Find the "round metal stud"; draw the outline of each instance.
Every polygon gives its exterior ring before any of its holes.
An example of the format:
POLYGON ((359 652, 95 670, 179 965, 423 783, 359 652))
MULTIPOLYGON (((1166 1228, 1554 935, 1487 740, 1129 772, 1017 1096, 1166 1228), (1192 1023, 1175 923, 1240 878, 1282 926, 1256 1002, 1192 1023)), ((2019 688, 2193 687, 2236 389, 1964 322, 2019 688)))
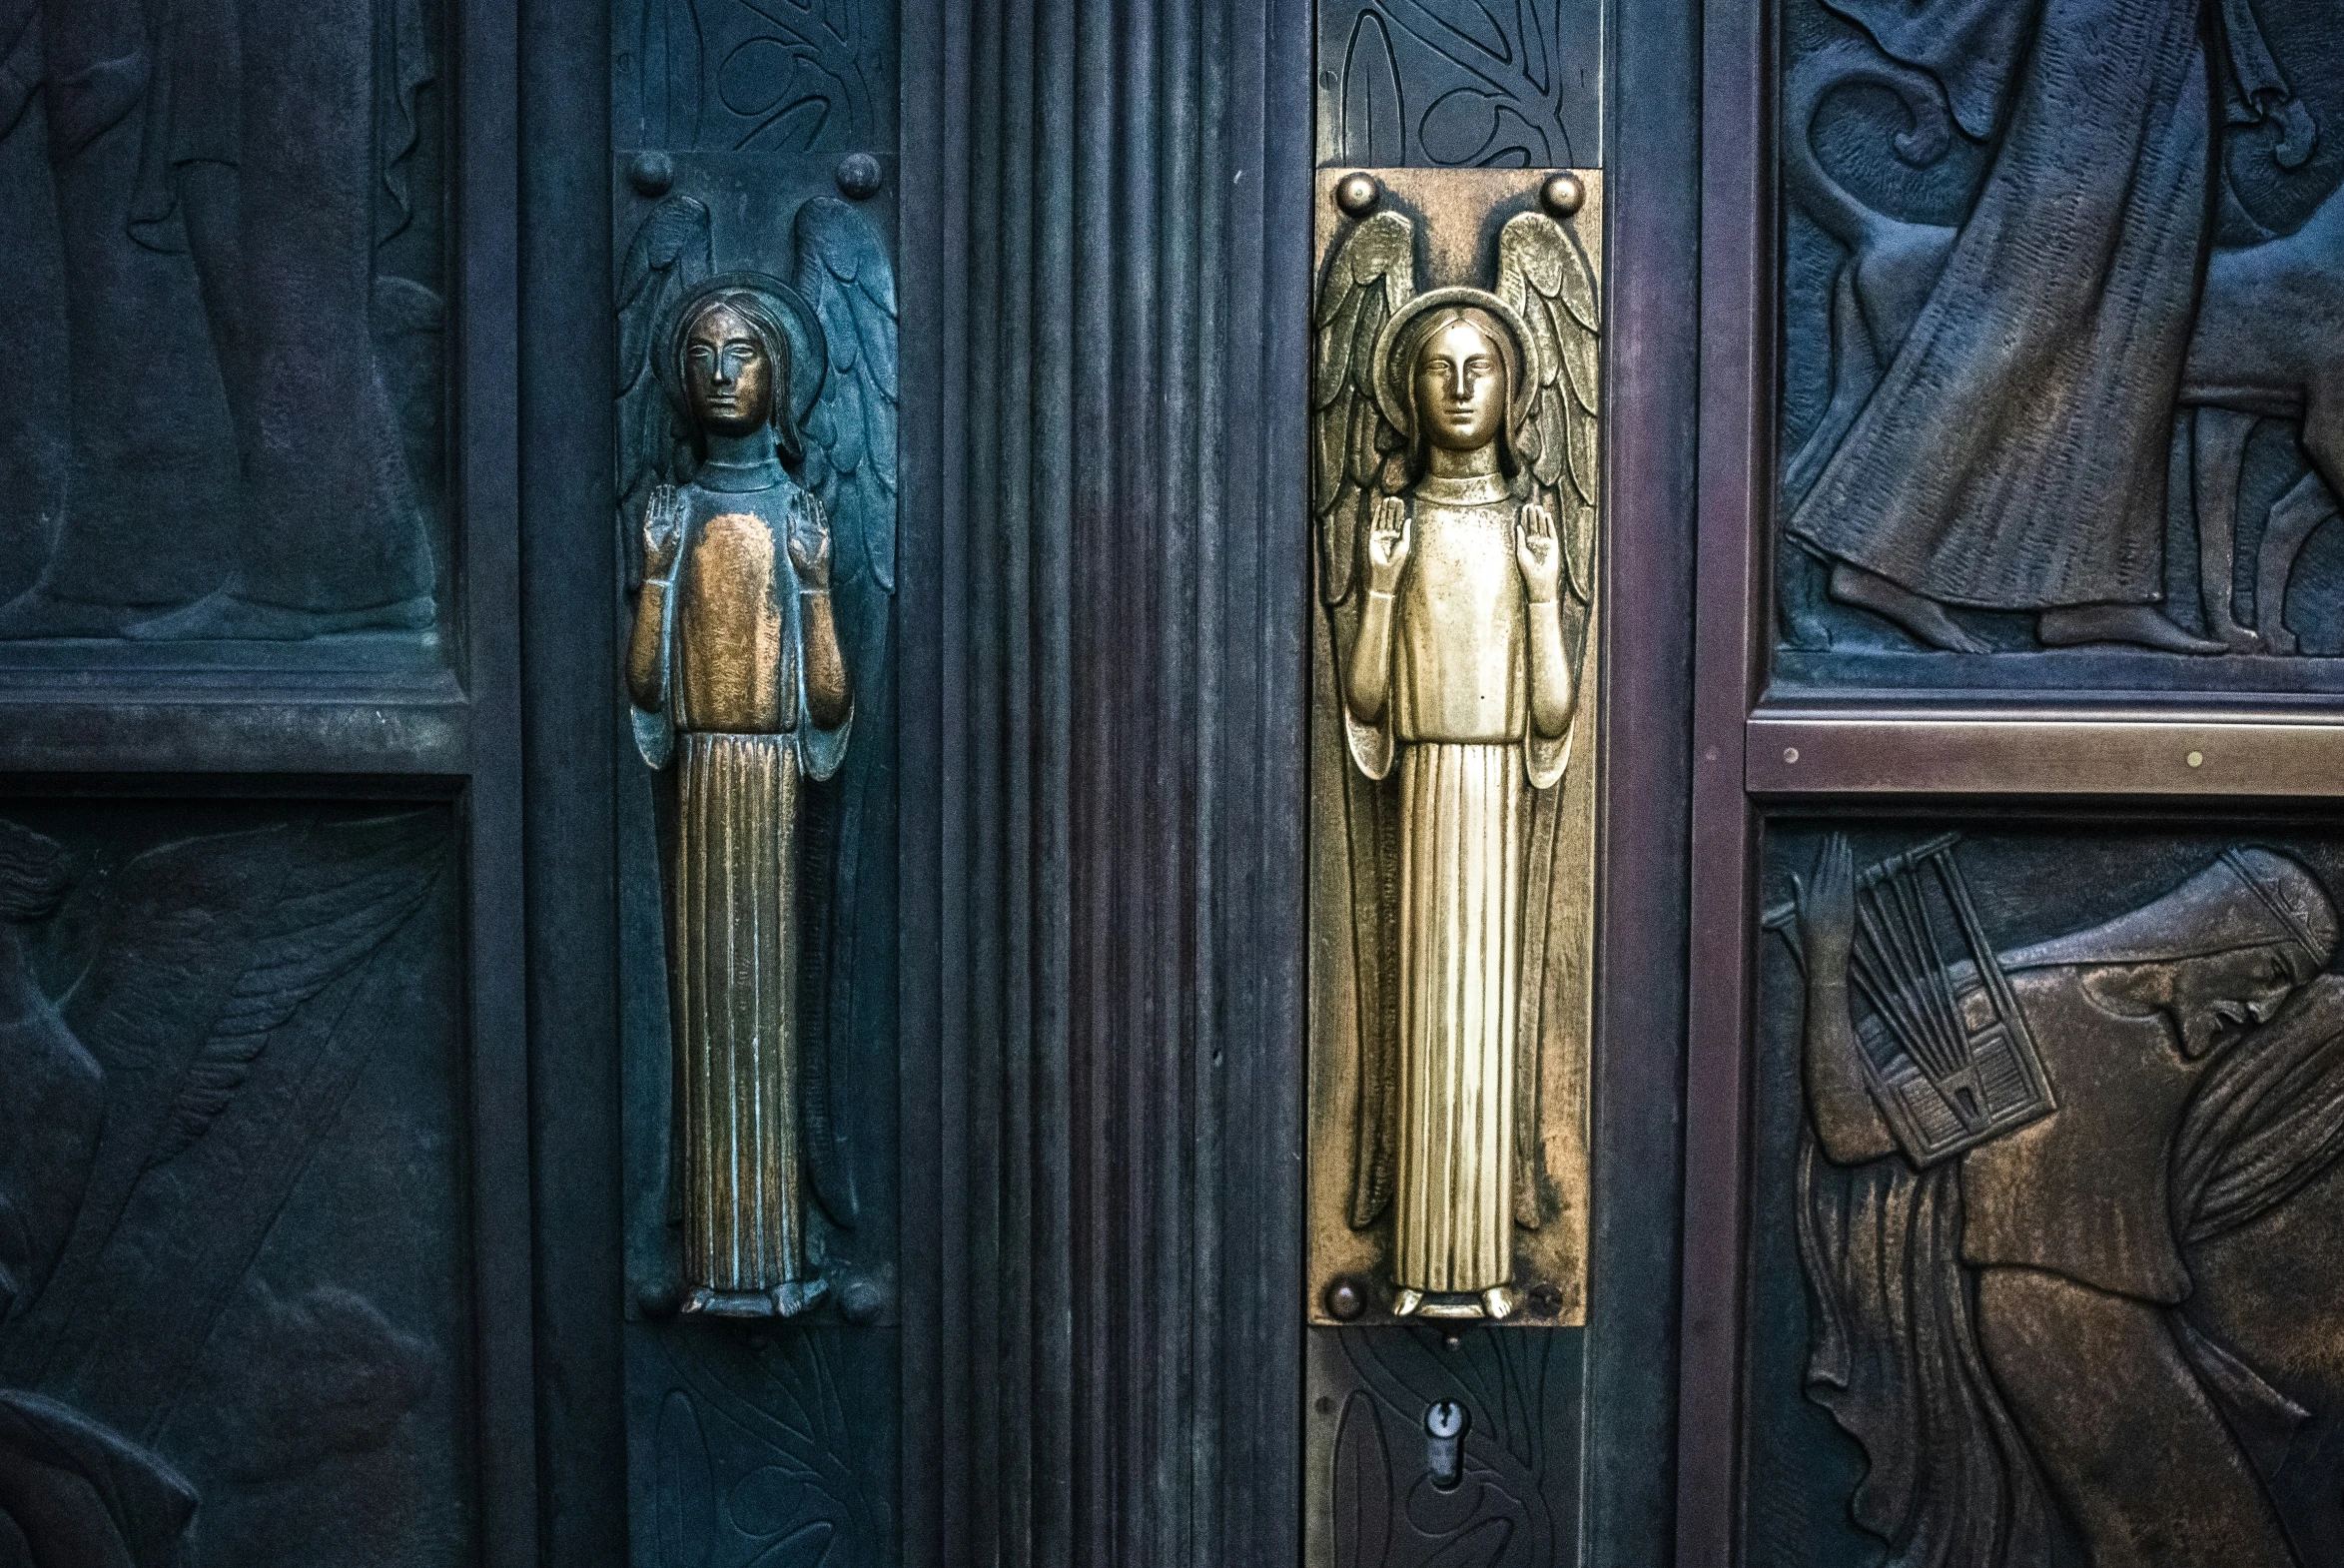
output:
POLYGON ((1335 1280, 1327 1290, 1326 1303, 1329 1314, 1338 1321, 1348 1322, 1357 1319, 1365 1309, 1366 1297, 1356 1281, 1346 1277, 1335 1280))
POLYGON ((630 186, 643 198, 656 199, 667 194, 674 184, 674 170, 672 161, 666 154, 657 152, 639 152, 628 160, 626 173, 630 186))
POLYGON ((1337 206, 1346 215, 1356 220, 1364 218, 1376 208, 1382 194, 1380 184, 1371 176, 1363 172, 1353 172, 1336 183, 1334 195, 1337 206))
POLYGON ((852 153, 841 159, 833 174, 839 190, 850 199, 861 201, 875 195, 881 188, 883 180, 882 168, 876 157, 868 153, 852 153))
POLYGON ((635 1302, 638 1315, 645 1320, 661 1321, 677 1316, 681 1309, 686 1293, 679 1281, 646 1286, 637 1292, 635 1302))
POLYGON ((840 1312, 849 1322, 865 1324, 878 1320, 885 1307, 886 1299, 884 1288, 879 1282, 866 1276, 858 1275, 846 1280, 839 1289, 837 1299, 840 1312))
POLYGON ((1557 219, 1567 219, 1578 213, 1584 206, 1586 195, 1585 183, 1573 173, 1558 173, 1549 177, 1541 186, 1540 193, 1542 203, 1549 213, 1557 219))

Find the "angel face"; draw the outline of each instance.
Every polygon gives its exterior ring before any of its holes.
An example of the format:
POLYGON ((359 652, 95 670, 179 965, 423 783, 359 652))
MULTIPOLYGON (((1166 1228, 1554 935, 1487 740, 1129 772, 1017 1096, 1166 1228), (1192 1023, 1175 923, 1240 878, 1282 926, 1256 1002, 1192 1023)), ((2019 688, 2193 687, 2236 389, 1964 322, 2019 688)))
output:
POLYGON ((772 354, 758 328, 727 304, 717 303, 700 312, 689 331, 683 356, 687 395, 695 419, 707 429, 725 435, 745 435, 772 420, 776 377, 772 354))
POLYGON ((1472 451, 1488 446, 1499 436, 1507 408, 1509 392, 1504 357, 1486 332, 1469 318, 1457 317, 1428 334, 1418 350, 1412 372, 1412 391, 1417 418, 1433 446, 1453 451, 1472 451))

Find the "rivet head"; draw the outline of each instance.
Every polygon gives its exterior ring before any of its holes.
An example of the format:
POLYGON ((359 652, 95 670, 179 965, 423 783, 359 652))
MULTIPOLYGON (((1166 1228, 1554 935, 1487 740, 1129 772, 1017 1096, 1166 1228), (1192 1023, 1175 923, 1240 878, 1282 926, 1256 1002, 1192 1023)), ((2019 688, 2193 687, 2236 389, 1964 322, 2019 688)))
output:
POLYGON ((1326 1304, 1329 1315, 1339 1321, 1349 1322, 1360 1316, 1366 1305, 1366 1295, 1355 1280, 1340 1277, 1329 1286, 1326 1296, 1326 1304))
POLYGON ((855 1275, 844 1281, 839 1290, 837 1298, 840 1312, 850 1323, 864 1324, 877 1320, 885 1309, 887 1293, 879 1282, 863 1275, 855 1275))
POLYGON ((1380 184, 1371 176, 1362 172, 1353 172, 1336 183, 1334 195, 1337 206, 1346 215, 1354 219, 1364 218, 1376 208, 1382 194, 1380 184))
POLYGON ((1542 204, 1551 215, 1558 219, 1567 219, 1577 214, 1585 205, 1586 191, 1584 183, 1578 176, 1568 173, 1558 173, 1549 177, 1541 186, 1540 195, 1542 204))
POLYGON ((686 1296, 681 1282, 669 1281, 663 1283, 648 1285, 638 1291, 635 1302, 638 1313, 642 1318, 656 1321, 676 1317, 686 1296))
POLYGON ((657 152, 638 152, 627 161, 626 173, 630 186, 645 199, 656 199, 665 195, 674 185, 674 170, 672 161, 667 154, 657 152))
POLYGON ((1786 764, 1795 764, 1799 761, 1800 753, 1796 747, 1786 747, 1783 753, 1783 759, 1786 764))
POLYGON ((834 172, 834 178, 839 190, 850 199, 862 201, 878 193, 883 183, 883 172, 877 158, 869 153, 851 153, 840 160, 834 172))
POLYGON ((2188 767, 2196 769, 2202 766, 2204 759, 2202 752, 2192 750, 2187 755, 2185 760, 2188 767))

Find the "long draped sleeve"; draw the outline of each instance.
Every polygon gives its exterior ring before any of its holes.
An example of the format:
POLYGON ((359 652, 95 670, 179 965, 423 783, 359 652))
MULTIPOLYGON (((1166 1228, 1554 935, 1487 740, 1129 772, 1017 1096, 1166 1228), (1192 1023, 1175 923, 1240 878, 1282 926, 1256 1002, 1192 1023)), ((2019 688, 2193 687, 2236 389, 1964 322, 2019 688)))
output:
MULTIPOLYGON (((677 594, 685 541, 679 541, 675 562, 663 578, 647 580, 641 592, 645 600, 657 591, 656 626, 649 629, 655 644, 650 658, 657 692, 656 701, 648 709, 630 700, 630 724, 642 760, 654 769, 665 769, 673 758, 675 734, 673 715, 674 666, 674 633, 677 594)), ((638 619, 648 611, 639 598, 636 611, 638 619)), ((638 624, 633 635, 640 636, 646 628, 638 624)))
POLYGON ((801 771, 812 780, 826 781, 835 775, 844 762, 853 720, 853 704, 850 696, 848 714, 833 728, 825 730, 815 724, 806 687, 806 673, 809 663, 805 646, 805 615, 795 574, 784 554, 778 568, 790 590, 788 612, 793 635, 797 643, 795 663, 797 679, 795 735, 801 771))

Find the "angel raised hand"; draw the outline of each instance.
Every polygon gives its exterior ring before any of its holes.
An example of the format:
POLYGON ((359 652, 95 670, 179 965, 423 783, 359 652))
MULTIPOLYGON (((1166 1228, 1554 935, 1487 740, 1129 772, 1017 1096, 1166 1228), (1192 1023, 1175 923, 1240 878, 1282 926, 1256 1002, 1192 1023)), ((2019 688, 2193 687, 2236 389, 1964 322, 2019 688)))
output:
POLYGON ((884 254, 862 220, 838 203, 814 201, 801 211, 799 285, 758 273, 732 273, 640 296, 655 322, 630 336, 648 344, 676 432, 663 481, 648 488, 642 528, 644 571, 626 668, 637 738, 647 762, 676 772, 665 840, 684 1310, 719 1316, 793 1316, 826 1294, 811 1198, 841 1227, 853 1224, 851 1186, 836 1168, 825 1042, 800 1028, 802 887, 827 875, 800 843, 805 781, 829 780, 845 762, 857 681, 878 676, 892 575, 893 483, 872 454, 893 451, 893 315, 884 254), (864 328, 834 345, 826 321, 864 328))
POLYGON ((1514 1225, 1537 1225, 1536 1039, 1522 1039, 1525 1002, 1546 955, 1526 950, 1526 932, 1552 929, 1544 914, 1557 834, 1535 827, 1559 794, 1578 703, 1575 664, 1588 621, 1594 504, 1594 289, 1584 261, 1552 218, 1524 213, 1501 232, 1499 290, 1449 288, 1413 295, 1413 227, 1388 212, 1361 222, 1336 252, 1320 305, 1316 436, 1321 582, 1336 640, 1347 751, 1366 789, 1397 773, 1397 812, 1364 803, 1349 816, 1359 925, 1361 1108, 1351 1224, 1362 1229, 1391 1214, 1390 1276, 1395 1314, 1506 1317, 1513 1309, 1514 1225))

